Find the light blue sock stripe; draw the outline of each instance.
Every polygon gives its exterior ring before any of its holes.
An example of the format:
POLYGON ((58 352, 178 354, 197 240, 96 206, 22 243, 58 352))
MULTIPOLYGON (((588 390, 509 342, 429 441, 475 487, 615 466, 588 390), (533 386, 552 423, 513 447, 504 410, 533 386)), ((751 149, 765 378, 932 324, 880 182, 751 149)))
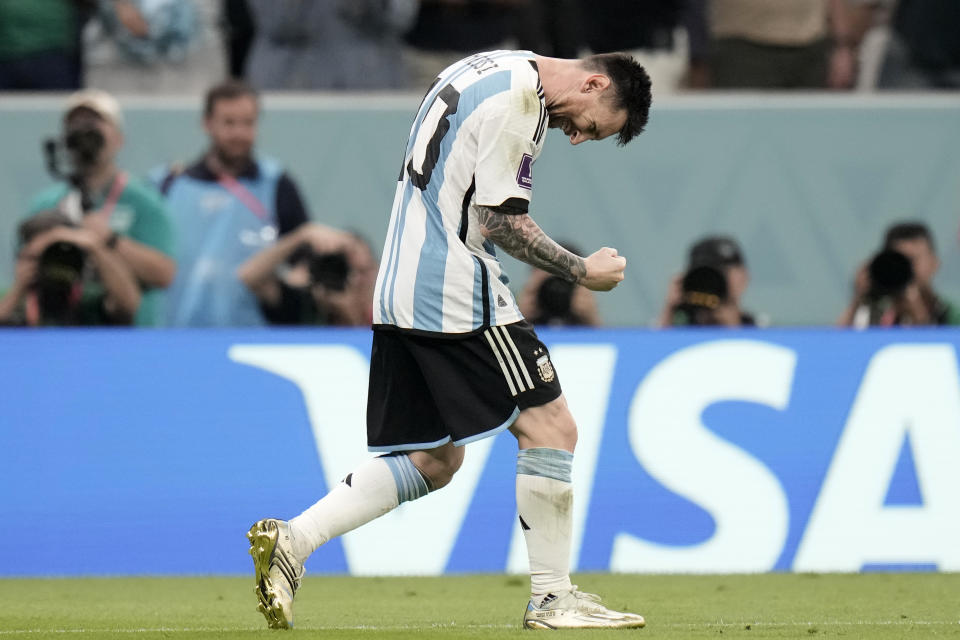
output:
POLYGON ((548 448, 531 448, 518 451, 517 474, 521 474, 545 477, 555 479, 567 483, 571 482, 571 474, 573 454, 564 450, 548 448))
POLYGON ((391 456, 381 456, 381 458, 389 468, 394 479, 398 494, 398 498, 402 503, 401 488, 403 485, 400 468, 395 458, 391 456))
POLYGON ((393 475, 397 489, 399 503, 411 501, 428 494, 428 488, 425 480, 407 455, 388 455, 382 457, 393 475))

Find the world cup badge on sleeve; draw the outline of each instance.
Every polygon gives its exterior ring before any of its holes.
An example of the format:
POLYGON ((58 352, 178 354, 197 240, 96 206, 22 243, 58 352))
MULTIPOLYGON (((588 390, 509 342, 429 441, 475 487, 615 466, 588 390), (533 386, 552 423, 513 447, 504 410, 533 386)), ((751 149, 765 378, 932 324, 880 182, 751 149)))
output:
POLYGON ((537 359, 536 363, 539 376, 540 376, 544 383, 551 383, 555 378, 555 371, 548 355, 546 354, 537 359))

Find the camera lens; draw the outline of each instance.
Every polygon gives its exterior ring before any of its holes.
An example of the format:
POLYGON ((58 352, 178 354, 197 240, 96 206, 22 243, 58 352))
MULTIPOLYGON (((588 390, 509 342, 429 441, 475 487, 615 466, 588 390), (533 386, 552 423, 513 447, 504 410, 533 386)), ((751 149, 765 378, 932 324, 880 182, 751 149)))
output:
POLYGON ((88 128, 80 128, 71 130, 67 133, 66 140, 66 147, 73 153, 77 163, 81 165, 91 165, 95 163, 99 155, 105 144, 105 139, 101 131, 95 128, 92 127, 88 128))

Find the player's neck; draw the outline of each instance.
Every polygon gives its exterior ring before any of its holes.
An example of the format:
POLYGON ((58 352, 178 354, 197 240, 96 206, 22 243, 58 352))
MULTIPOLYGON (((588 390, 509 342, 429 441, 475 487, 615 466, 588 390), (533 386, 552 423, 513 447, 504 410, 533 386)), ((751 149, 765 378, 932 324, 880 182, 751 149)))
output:
POLYGON ((537 64, 545 98, 548 108, 552 105, 565 102, 570 94, 575 93, 579 87, 584 71, 579 60, 547 57, 536 55, 535 60, 537 64))

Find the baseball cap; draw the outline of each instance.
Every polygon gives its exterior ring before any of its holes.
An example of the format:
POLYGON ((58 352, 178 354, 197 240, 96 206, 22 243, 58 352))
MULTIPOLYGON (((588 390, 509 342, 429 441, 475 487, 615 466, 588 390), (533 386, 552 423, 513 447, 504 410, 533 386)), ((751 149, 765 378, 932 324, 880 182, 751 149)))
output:
POLYGON ((69 96, 64 111, 64 118, 77 109, 82 107, 91 110, 118 129, 123 129, 123 116, 118 102, 112 95, 104 91, 96 89, 86 89, 74 93, 69 96))
POLYGON ((733 238, 726 236, 709 236, 700 240, 690 247, 688 260, 690 268, 702 266, 721 267, 736 265, 744 265, 745 261, 739 245, 733 238))
POLYGON ((715 309, 727 299, 728 289, 726 278, 722 272, 711 266, 701 265, 690 269, 682 279, 682 300, 684 304, 696 307, 715 309))

